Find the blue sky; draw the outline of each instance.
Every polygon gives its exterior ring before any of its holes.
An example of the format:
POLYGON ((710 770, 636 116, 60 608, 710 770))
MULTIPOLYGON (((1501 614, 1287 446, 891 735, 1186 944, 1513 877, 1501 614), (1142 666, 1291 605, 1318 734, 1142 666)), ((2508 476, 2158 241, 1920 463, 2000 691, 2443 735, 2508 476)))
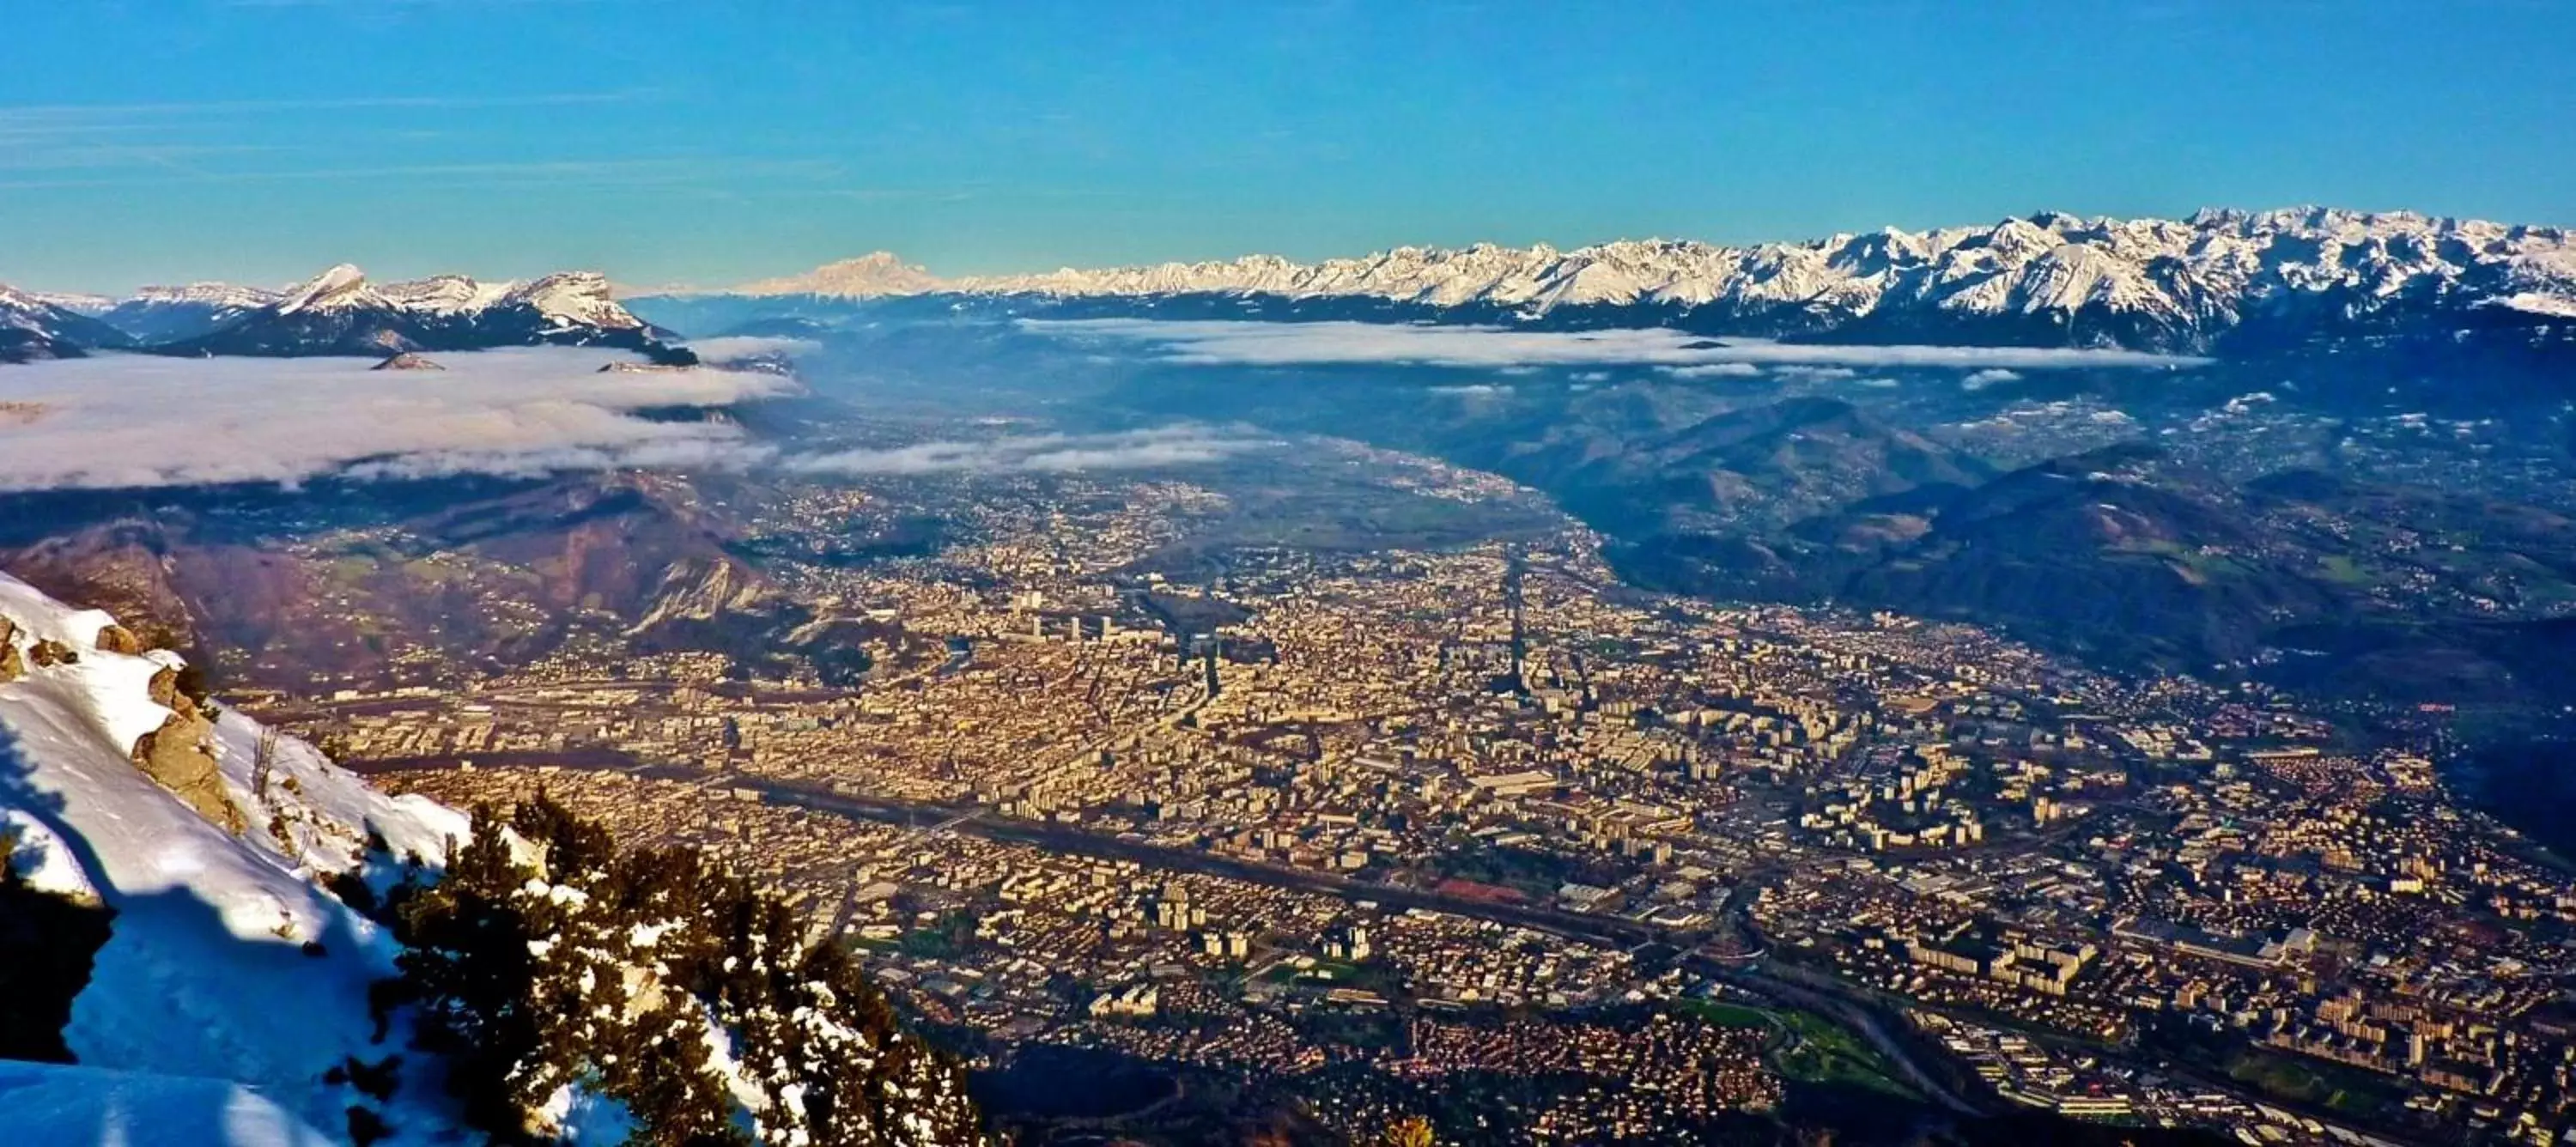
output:
POLYGON ((494 277, 595 266, 628 283, 729 283, 884 248, 949 274, 1231 255, 1260 249, 1308 259, 1409 243, 1579 243, 1646 234, 1737 241, 1983 221, 2044 208, 2119 215, 2316 203, 2576 225, 2576 5, 2546 0, 2193 3, 1323 3, 729 4, 675 0, 88 0, 10 5, 0 43, 0 281, 60 289, 113 289, 200 277, 282 282, 345 259, 386 277, 452 270, 494 277))

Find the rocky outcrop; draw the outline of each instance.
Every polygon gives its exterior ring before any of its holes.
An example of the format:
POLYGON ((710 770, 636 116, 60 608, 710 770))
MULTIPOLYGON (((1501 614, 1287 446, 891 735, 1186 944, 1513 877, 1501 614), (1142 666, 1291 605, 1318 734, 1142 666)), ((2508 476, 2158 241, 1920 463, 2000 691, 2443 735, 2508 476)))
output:
POLYGON ((111 623, 102 628, 94 643, 96 647, 104 651, 128 655, 138 655, 143 652, 143 644, 137 635, 121 625, 111 623))
POLYGON ((24 677, 25 667, 23 659, 14 642, 16 628, 14 622, 4 616, 0 616, 0 684, 6 684, 24 677))
POLYGON ((187 704, 189 712, 196 712, 194 702, 182 696, 178 689, 179 674, 176 669, 164 666, 151 677, 147 684, 147 693, 154 702, 164 707, 179 710, 182 704, 187 704))
POLYGON ((229 797, 211 747, 212 727, 192 701, 177 692, 175 674, 166 670, 153 678, 152 691, 157 701, 165 693, 171 698, 172 716, 158 729, 139 738, 133 750, 133 761, 151 778, 210 821, 237 835, 248 827, 245 816, 229 797))
POLYGON ((444 366, 421 354, 410 352, 402 352, 388 357, 370 369, 378 371, 444 371, 444 366))
POLYGON ((36 668, 48 668, 59 665, 77 663, 78 657, 77 652, 59 641, 44 639, 36 642, 29 648, 27 658, 36 668))

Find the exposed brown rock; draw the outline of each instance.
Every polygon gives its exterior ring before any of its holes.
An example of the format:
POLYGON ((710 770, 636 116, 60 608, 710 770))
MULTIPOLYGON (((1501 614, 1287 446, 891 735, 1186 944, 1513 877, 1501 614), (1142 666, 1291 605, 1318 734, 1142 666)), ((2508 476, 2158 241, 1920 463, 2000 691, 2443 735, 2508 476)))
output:
POLYGON ((0 425, 31 425, 52 412, 52 407, 43 402, 14 401, 0 401, 0 425))
POLYGON ((8 617, 0 617, 0 685, 20 679, 24 674, 24 662, 14 642, 16 626, 8 617))
POLYGON ((176 712, 158 729, 139 738, 132 752, 136 764, 151 778, 214 823, 237 835, 248 827, 244 814, 230 801, 210 745, 211 724, 193 712, 176 712))
POLYGON ((142 642, 133 632, 118 624, 110 623, 102 628, 94 644, 101 650, 134 656, 143 652, 142 642))
POLYGON ((188 717, 199 717, 203 712, 194 700, 178 689, 179 670, 165 666, 158 670, 147 683, 148 694, 154 702, 188 717))
POLYGON ((28 650, 28 659, 35 667, 46 668, 64 664, 76 663, 78 659, 75 651, 60 642, 49 639, 36 641, 28 650))
POLYGON ((164 665, 147 681, 147 694, 156 704, 175 709, 175 701, 179 696, 177 689, 177 671, 164 665))

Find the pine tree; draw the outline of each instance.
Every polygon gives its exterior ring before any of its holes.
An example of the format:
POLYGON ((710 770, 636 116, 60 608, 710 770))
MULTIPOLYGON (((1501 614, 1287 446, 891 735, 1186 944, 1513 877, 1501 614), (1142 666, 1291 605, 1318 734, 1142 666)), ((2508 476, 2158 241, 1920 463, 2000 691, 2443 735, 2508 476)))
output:
POLYGON ((749 1143, 736 1098, 711 1061, 711 1038, 738 1047, 743 1081, 761 1092, 759 1131, 771 1143, 882 1144, 901 1115, 931 1121, 941 1143, 981 1143, 982 1132, 955 1065, 900 1030, 893 1009, 837 947, 807 947, 794 912, 686 848, 618 851, 612 836, 542 795, 504 815, 478 807, 471 841, 450 849, 446 879, 395 891, 398 936, 407 944, 398 994, 420 1004, 419 1044, 450 1057, 450 1082, 475 1123, 505 1142, 526 1140, 528 1114, 568 1085, 623 1104, 636 1122, 635 1143, 689 1147, 749 1143), (539 868, 515 862, 511 837, 543 858, 539 868))

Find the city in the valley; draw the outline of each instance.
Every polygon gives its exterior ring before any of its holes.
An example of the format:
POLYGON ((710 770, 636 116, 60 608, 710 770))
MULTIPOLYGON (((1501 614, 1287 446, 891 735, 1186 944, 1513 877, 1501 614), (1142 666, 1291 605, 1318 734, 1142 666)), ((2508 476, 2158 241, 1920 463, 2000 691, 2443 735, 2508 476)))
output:
POLYGON ((2264 1143, 2485 1132, 2542 1142, 2563 1127, 2576 1017, 2559 1000, 2576 885, 2563 864, 2445 789, 2438 715, 2408 707, 2315 704, 2259 685, 2092 671, 1976 627, 1852 609, 1726 604, 1628 589, 1602 561, 1604 539, 1495 475, 1322 438, 1269 445, 1237 471, 813 482, 761 504, 742 529, 774 540, 911 512, 943 520, 943 545, 872 560, 772 562, 778 592, 855 622, 856 675, 688 649, 658 654, 604 631, 497 674, 457 671, 430 648, 386 652, 403 676, 236 693, 238 701, 389 786, 462 808, 548 796, 631 842, 696 844, 785 897, 813 937, 850 948, 905 1009, 1039 1118, 1189 1132, 1277 1119, 1359 1136, 1420 1111, 1541 1141, 1689 1141, 1816 1102, 1981 1118, 2035 1110, 2114 1126, 2198 1128, 2264 1143))

